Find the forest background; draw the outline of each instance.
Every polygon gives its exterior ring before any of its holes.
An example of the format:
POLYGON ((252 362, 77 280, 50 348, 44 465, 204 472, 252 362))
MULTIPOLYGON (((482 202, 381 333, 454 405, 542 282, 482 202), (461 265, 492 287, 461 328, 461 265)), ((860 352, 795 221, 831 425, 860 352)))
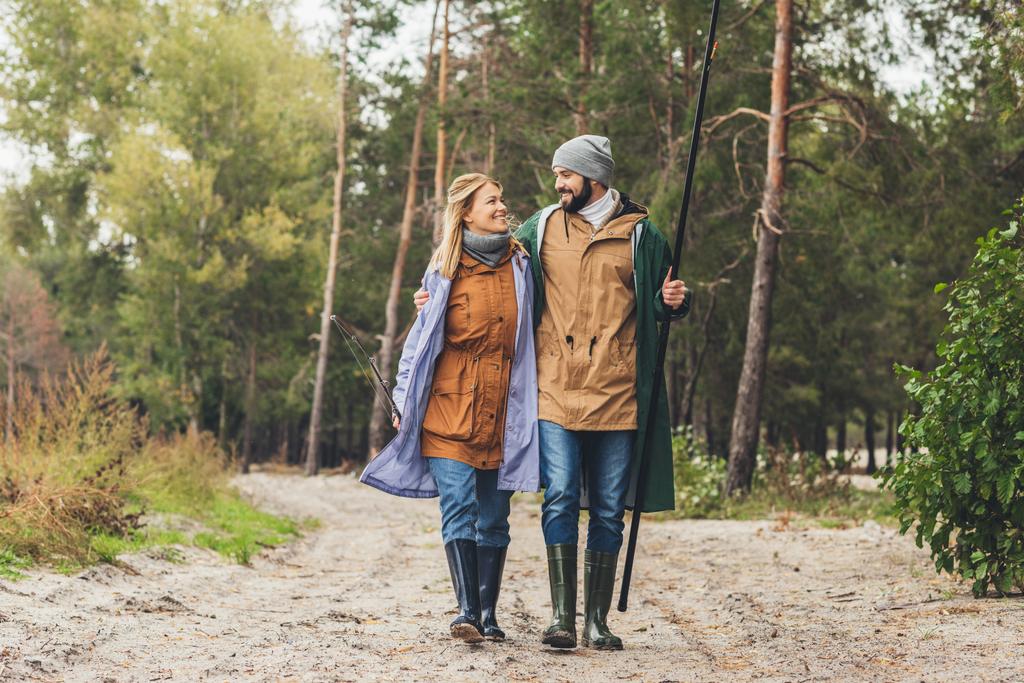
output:
MULTIPOLYGON (((513 213, 522 220, 555 199, 549 161, 556 145, 583 131, 609 136, 617 162, 615 186, 650 208, 653 220, 671 240, 679 205, 710 3, 687 0, 343 2, 316 14, 328 30, 311 40, 298 3, 193 0, 3 1, 0 97, 5 151, 18 156, 18 171, 5 177, 0 212, 4 393, 11 398, 19 377, 36 384, 49 371, 106 346, 116 365, 115 392, 145 413, 152 432, 208 431, 246 467, 252 460, 305 461, 311 431, 318 433, 315 467, 361 462, 389 438, 390 428, 341 336, 333 337, 325 360, 319 430, 310 429, 332 225, 338 234, 332 310, 388 370, 414 315, 411 299, 428 259, 443 189, 460 172, 482 171, 499 177, 513 213)), ((962 276, 976 251, 975 239, 996 224, 1024 189, 1024 17, 1017 2, 1003 1, 756 0, 724 3, 681 273, 695 295, 689 320, 673 327, 666 369, 674 425, 689 425, 711 455, 727 457, 736 419, 747 416, 768 446, 822 454, 859 445, 902 448, 896 428, 912 405, 893 371, 894 362, 930 370, 945 317, 935 285, 962 276), (767 162, 772 87, 779 84, 778 25, 789 12, 784 183, 767 162), (764 380, 755 402, 741 390, 749 328, 765 332, 764 380), (756 263, 764 256, 775 266, 769 317, 755 318, 750 303, 756 263), (910 89, 891 75, 909 61, 925 75, 910 89), (766 214, 766 190, 775 187, 782 210, 766 214)))

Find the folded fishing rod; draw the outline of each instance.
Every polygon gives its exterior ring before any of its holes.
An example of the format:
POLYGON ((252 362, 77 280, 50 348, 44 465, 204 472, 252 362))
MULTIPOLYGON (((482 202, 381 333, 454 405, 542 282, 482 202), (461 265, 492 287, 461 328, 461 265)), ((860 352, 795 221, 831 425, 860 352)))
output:
POLYGON ((385 409, 390 411, 392 418, 401 419, 401 415, 397 406, 393 399, 390 388, 390 383, 384 379, 379 370, 376 359, 367 352, 356 336, 342 325, 335 315, 331 315, 330 319, 335 325, 341 334, 358 365, 364 377, 374 394, 376 399, 385 409), (362 358, 365 358, 376 379, 377 387, 371 380, 364 365, 362 358), (359 353, 355 352, 358 347, 359 353))
MULTIPOLYGON (((656 414, 660 383, 666 353, 670 322, 666 320, 661 324, 654 378, 645 428, 643 446, 639 467, 636 494, 631 518, 630 531, 617 610, 623 612, 627 610, 629 591, 641 516, 643 511, 651 438, 656 414)), ((719 12, 720 0, 714 0, 709 31, 707 38, 702 74, 691 140, 681 208, 677 225, 672 266, 669 274, 677 275, 683 243, 697 155, 705 101, 711 67, 718 47, 715 36, 719 12)))

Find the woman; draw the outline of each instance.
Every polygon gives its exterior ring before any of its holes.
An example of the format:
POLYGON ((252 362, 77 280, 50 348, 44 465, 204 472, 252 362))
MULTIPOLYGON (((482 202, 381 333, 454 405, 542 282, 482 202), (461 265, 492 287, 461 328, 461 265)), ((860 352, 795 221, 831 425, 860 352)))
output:
POLYGON ((484 174, 466 174, 455 179, 449 188, 442 240, 422 281, 431 298, 418 316, 405 342, 393 397, 403 418, 394 422, 399 434, 365 468, 360 481, 392 494, 409 497, 440 497, 443 539, 460 613, 450 625, 451 636, 467 642, 505 639, 494 615, 509 539, 509 501, 513 492, 539 490, 536 366, 532 320, 532 278, 528 257, 510 232, 500 184, 484 174))

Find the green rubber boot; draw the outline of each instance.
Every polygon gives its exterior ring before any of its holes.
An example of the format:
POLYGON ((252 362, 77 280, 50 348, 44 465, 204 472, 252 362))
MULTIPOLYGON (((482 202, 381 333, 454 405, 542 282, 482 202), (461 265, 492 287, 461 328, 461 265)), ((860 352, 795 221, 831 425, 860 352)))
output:
POLYGON ((549 579, 552 603, 552 623, 545 629, 542 639, 543 644, 558 648, 573 648, 577 647, 576 624, 577 546, 573 544, 547 545, 549 579))
POLYGON ((623 646, 622 640, 610 632, 606 623, 612 600, 616 569, 617 553, 607 553, 592 551, 588 549, 585 553, 584 582, 585 622, 582 637, 582 646, 603 650, 621 650, 623 646))

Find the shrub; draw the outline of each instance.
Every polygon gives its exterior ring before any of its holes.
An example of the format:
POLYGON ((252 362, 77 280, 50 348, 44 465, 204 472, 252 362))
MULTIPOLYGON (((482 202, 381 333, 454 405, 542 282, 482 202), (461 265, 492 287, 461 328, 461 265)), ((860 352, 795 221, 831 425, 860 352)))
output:
POLYGON ((920 407, 919 415, 910 415, 899 428, 913 451, 882 471, 883 485, 894 492, 903 534, 916 524, 916 542, 920 546, 928 542, 937 571, 958 574, 973 581, 973 594, 983 597, 991 584, 1002 595, 1014 586, 1024 590, 1024 403, 1021 395, 1024 390, 1024 240, 1020 231, 1024 208, 1023 201, 1013 209, 1007 230, 992 230, 978 241, 979 249, 966 277, 954 283, 945 306, 950 319, 936 350, 941 364, 928 374, 900 365, 896 371, 906 379, 906 392, 920 407))
POLYGON ((102 351, 84 363, 72 365, 64 378, 44 377, 37 391, 24 382, 17 387, 14 404, 8 407, 13 427, 0 445, 0 549, 23 558, 61 563, 78 563, 94 559, 89 537, 98 534, 124 536, 139 526, 139 514, 128 509, 123 493, 132 486, 126 475, 128 463, 146 438, 145 424, 132 409, 109 398, 113 370, 102 351))
POLYGON ((38 390, 22 383, 10 411, 13 427, 0 443, 0 576, 15 577, 32 562, 43 562, 70 570, 98 561, 115 562, 118 554, 149 546, 188 542, 212 549, 245 564, 262 547, 284 543, 300 533, 294 521, 258 511, 230 487, 231 463, 212 435, 192 432, 151 438, 145 419, 127 404, 112 397, 113 367, 102 350, 89 360, 72 366, 65 377, 44 378, 38 390), (161 527, 164 522, 177 523, 176 518, 189 518, 189 528, 198 521, 204 530, 192 534, 161 527))
POLYGON ((826 518, 844 524, 849 520, 858 521, 864 519, 888 520, 892 517, 890 495, 872 491, 861 491, 850 486, 848 478, 842 473, 844 462, 829 463, 814 453, 796 453, 783 449, 763 447, 759 450, 751 490, 747 495, 727 498, 722 495, 727 465, 726 460, 709 455, 705 442, 694 434, 690 426, 678 430, 673 440, 676 495, 675 517, 703 518, 765 519, 784 511, 822 520, 826 518))
POLYGON ((674 471, 676 495, 676 508, 679 514, 686 517, 706 517, 720 507, 722 486, 725 480, 726 468, 726 460, 709 455, 706 443, 694 434, 692 426, 688 425, 677 431, 673 438, 674 471))

